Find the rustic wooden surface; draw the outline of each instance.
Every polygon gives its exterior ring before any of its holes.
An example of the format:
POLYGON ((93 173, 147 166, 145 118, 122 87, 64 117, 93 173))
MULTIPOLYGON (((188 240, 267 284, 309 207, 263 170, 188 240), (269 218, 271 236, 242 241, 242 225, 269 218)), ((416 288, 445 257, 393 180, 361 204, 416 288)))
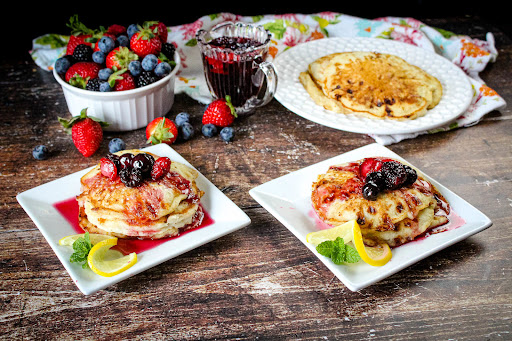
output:
MULTIPOLYGON (((164 339, 168 340, 227 339, 275 339, 452 340, 512 340, 512 270, 511 265, 512 219, 512 116, 509 109, 490 113, 477 126, 403 141, 388 147, 465 199, 492 219, 492 227, 436 254, 360 292, 351 292, 279 222, 251 198, 248 191, 255 186, 303 167, 374 142, 369 136, 335 130, 307 121, 285 109, 275 100, 251 116, 238 121, 236 141, 228 144, 199 136, 186 143, 174 145, 174 149, 189 161, 250 216, 252 222, 250 226, 207 244, 90 296, 84 296, 76 287, 40 232, 16 201, 16 194, 92 165, 107 151, 107 143, 91 158, 82 157, 57 123, 57 116, 68 115, 63 93, 50 73, 39 70, 26 56, 23 60, 1 64, 0 158, 0 338, 8 340, 35 339, 69 340, 86 339, 164 339), (30 152, 36 144, 47 144, 53 153, 47 161, 35 161, 30 152)), ((474 23, 475 18, 423 20, 431 25, 481 38, 489 31, 494 33, 499 54, 498 60, 482 73, 482 78, 509 102, 512 98, 512 43, 509 37, 490 24, 474 23)), ((178 95, 169 117, 183 111, 190 112, 197 127, 204 107, 184 95, 178 95)), ((132 148, 145 147, 144 130, 127 133, 108 133, 105 138, 122 137, 132 148)))

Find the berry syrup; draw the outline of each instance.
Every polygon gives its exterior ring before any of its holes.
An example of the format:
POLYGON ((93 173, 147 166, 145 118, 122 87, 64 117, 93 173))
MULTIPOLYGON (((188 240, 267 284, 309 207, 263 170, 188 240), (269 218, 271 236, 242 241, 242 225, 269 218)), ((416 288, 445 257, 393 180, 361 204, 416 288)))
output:
MULTIPOLYGON (((201 224, 193 228, 180 233, 179 235, 173 237, 151 240, 153 239, 118 239, 118 244, 112 248, 121 252, 126 255, 132 252, 139 254, 143 252, 151 249, 170 240, 178 238, 188 233, 210 225, 215 222, 202 206, 201 208, 204 214, 201 224)), ((72 198, 56 203, 53 205, 57 210, 70 224, 75 231, 79 234, 84 233, 78 222, 79 207, 76 198, 72 198)))
POLYGON ((241 107, 252 97, 257 95, 261 89, 264 83, 264 78, 262 74, 257 72, 259 69, 258 65, 266 58, 259 52, 250 53, 251 49, 263 45, 263 44, 253 39, 237 37, 219 37, 208 43, 211 47, 222 49, 213 56, 207 56, 203 55, 203 63, 208 84, 212 92, 219 98, 225 98, 227 94, 231 97, 231 101, 234 107, 241 107), (236 53, 242 50, 242 54, 236 53), (230 52, 224 52, 225 49, 230 52))

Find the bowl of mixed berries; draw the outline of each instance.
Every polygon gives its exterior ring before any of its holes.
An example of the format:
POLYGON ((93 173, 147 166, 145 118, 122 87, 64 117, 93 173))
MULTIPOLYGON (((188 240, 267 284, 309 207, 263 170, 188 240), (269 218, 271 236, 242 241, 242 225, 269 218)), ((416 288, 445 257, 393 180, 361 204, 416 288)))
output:
POLYGON ((62 87, 69 111, 74 116, 78 116, 84 108, 88 108, 88 113, 109 124, 106 130, 117 131, 128 131, 143 127, 156 118, 166 115, 172 107, 174 100, 175 77, 180 67, 180 59, 175 46, 167 41, 168 33, 166 25, 158 21, 147 21, 126 26, 114 24, 105 28, 91 29, 79 21, 77 16, 73 16, 67 26, 72 29, 65 54, 56 60, 53 70, 54 77, 62 87))

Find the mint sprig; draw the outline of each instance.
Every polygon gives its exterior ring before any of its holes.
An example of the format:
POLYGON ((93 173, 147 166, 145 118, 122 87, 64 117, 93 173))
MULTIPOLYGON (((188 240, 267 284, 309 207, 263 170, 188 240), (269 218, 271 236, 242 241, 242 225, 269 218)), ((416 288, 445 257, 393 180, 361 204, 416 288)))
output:
POLYGON ((81 267, 85 269, 88 268, 88 263, 87 261, 88 255, 92 247, 92 244, 90 240, 89 232, 86 232, 83 237, 79 237, 78 239, 74 241, 72 245, 74 252, 70 257, 70 262, 83 263, 81 267))
POLYGON ((316 248, 317 252, 324 256, 329 257, 335 264, 339 265, 349 263, 356 263, 361 259, 356 249, 349 245, 345 244, 343 238, 337 237, 334 241, 330 240, 320 243, 316 248))

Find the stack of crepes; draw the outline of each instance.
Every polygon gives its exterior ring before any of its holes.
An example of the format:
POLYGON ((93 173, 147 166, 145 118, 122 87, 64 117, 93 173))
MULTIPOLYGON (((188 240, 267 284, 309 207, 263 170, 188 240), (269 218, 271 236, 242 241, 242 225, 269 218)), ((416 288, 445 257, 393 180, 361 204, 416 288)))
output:
MULTIPOLYGON (((286 49, 308 41, 330 37, 369 37, 391 39, 411 44, 439 54, 451 61, 466 73, 474 89, 473 101, 466 112, 449 125, 433 130, 410 134, 388 135, 370 135, 380 144, 387 145, 424 134, 470 126, 478 123, 484 115, 494 110, 502 110, 506 105, 505 101, 479 77, 479 73, 490 63, 495 61, 498 55, 492 33, 487 33, 485 42, 468 36, 437 29, 412 18, 385 17, 371 20, 333 12, 323 12, 312 14, 293 14, 249 16, 242 16, 230 13, 221 13, 202 17, 192 23, 176 26, 169 26, 168 41, 176 45, 182 61, 182 67, 178 75, 175 92, 184 93, 204 104, 209 103, 211 98, 204 76, 199 51, 196 45, 195 36, 198 29, 206 29, 225 21, 237 21, 261 24, 272 34, 270 54, 274 57, 286 49)), ((57 39, 52 39, 52 33, 33 40, 33 48, 30 52, 36 64, 50 71, 54 62, 65 50, 64 46, 55 45, 55 41, 65 41, 67 37, 59 35, 57 39)))

